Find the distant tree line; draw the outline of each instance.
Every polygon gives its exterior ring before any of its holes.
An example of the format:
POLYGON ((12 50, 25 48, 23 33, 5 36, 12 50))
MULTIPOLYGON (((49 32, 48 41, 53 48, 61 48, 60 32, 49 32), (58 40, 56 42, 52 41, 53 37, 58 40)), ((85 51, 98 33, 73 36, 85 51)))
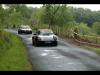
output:
POLYGON ((64 35, 71 36, 73 35, 73 31, 76 29, 78 29, 78 32, 83 35, 100 35, 100 11, 92 11, 88 9, 79 8, 75 8, 68 6, 66 5, 68 4, 43 4, 43 6, 39 8, 37 8, 27 7, 26 4, 0 4, 0 28, 9 27, 17 28, 18 27, 23 24, 27 24, 31 26, 32 26, 33 29, 44 28, 51 28, 53 31, 59 35, 64 35))

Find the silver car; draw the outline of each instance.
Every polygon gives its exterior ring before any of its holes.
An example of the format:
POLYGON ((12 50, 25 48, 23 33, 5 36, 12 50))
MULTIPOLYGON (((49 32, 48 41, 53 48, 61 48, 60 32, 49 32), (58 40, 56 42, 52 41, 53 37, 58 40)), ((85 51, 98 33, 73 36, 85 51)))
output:
POLYGON ((37 32, 33 34, 32 39, 32 44, 36 46, 38 46, 44 44, 51 44, 55 46, 59 45, 58 44, 58 37, 54 34, 52 30, 48 29, 40 29, 36 31, 37 32))
POLYGON ((32 29, 27 25, 22 25, 18 30, 18 34, 27 33, 28 34, 32 34, 32 29))

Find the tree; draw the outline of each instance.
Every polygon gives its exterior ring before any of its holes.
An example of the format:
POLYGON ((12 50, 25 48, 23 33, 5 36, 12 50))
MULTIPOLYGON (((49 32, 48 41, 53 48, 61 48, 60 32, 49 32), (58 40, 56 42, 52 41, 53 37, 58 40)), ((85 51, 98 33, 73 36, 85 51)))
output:
POLYGON ((2 4, 0 4, 0 29, 2 29, 4 25, 4 20, 6 13, 5 15, 5 11, 3 7, 2 8, 2 4))
POLYGON ((79 34, 84 35, 91 35, 92 33, 92 32, 91 28, 87 26, 88 25, 84 23, 80 23, 78 26, 79 34))
POLYGON ((56 13, 58 12, 60 5, 50 4, 46 4, 42 7, 44 8, 44 12, 42 13, 44 13, 41 18, 43 19, 41 19, 44 23, 49 25, 49 29, 50 27, 51 26, 55 24, 55 18, 54 18, 56 13))
POLYGON ((92 27, 95 32, 100 35, 100 22, 95 22, 95 24, 94 22, 92 27))
MULTIPOLYGON (((67 5, 65 4, 59 5, 61 4, 44 4, 43 7, 42 7, 37 11, 39 12, 36 12, 35 16, 37 16, 38 23, 39 22, 41 22, 41 24, 46 24, 50 26, 48 27, 54 30, 54 32, 59 30, 56 29, 59 27, 63 27, 62 28, 62 33, 64 30, 63 29, 65 24, 66 26, 66 23, 73 20, 73 18, 70 14, 69 10, 67 9, 67 5)), ((35 17, 34 19, 36 19, 35 17)), ((58 28, 60 29, 61 29, 61 28, 58 28)))
POLYGON ((76 22, 81 23, 81 22, 85 23, 89 26, 91 27, 93 24, 93 23, 97 21, 100 22, 100 11, 92 11, 89 9, 77 8, 69 7, 69 10, 72 12, 70 12, 76 22))
POLYGON ((65 25, 64 29, 66 30, 63 30, 67 32, 65 32, 66 34, 64 35, 67 35, 69 37, 73 37, 74 31, 77 27, 78 28, 79 23, 78 23, 75 21, 70 21, 65 25))
POLYGON ((16 28, 17 27, 20 25, 25 24, 30 24, 29 21, 30 18, 33 11, 33 8, 29 7, 28 7, 24 4, 5 4, 6 8, 7 7, 6 11, 8 12, 8 16, 6 18, 7 21, 5 22, 9 24, 7 25, 13 26, 14 24, 16 28))
POLYGON ((71 21, 73 21, 73 19, 72 15, 71 15, 69 10, 66 4, 60 6, 58 11, 55 16, 56 27, 57 26, 59 26, 61 30, 60 31, 62 34, 61 33, 62 37, 64 32, 65 32, 64 28, 65 28, 66 25, 67 27, 67 23, 71 21), (58 15, 59 15, 59 16, 58 17, 58 15))

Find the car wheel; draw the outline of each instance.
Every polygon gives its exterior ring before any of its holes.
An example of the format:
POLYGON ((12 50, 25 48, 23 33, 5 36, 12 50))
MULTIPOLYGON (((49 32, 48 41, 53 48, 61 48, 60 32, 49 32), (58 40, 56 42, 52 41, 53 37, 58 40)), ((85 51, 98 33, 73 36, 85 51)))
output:
POLYGON ((37 42, 34 44, 37 46, 39 46, 39 43, 37 42))
POLYGON ((34 41, 32 39, 32 44, 34 47, 34 41))
POLYGON ((18 34, 20 34, 20 31, 18 31, 18 34))
POLYGON ((39 46, 39 42, 37 40, 35 43, 35 46, 39 46))
POLYGON ((54 42, 53 45, 53 46, 57 46, 58 44, 58 42, 54 42))
POLYGON ((32 44, 33 46, 35 42, 34 41, 34 37, 32 37, 32 44))
POLYGON ((32 34, 32 32, 29 33, 32 34))
POLYGON ((36 43, 38 42, 34 40, 33 44, 34 42, 34 46, 35 46, 39 45, 36 43))

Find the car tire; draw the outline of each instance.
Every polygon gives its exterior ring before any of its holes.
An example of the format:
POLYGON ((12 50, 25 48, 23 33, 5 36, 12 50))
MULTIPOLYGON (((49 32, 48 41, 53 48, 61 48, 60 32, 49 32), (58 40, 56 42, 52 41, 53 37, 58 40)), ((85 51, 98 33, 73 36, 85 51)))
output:
POLYGON ((18 34, 20 34, 20 31, 18 31, 18 34))
POLYGON ((57 40, 56 42, 53 43, 53 46, 57 46, 58 44, 57 40))
POLYGON ((32 44, 34 47, 34 37, 32 37, 32 44))
POLYGON ((32 32, 29 33, 32 34, 32 32))
POLYGON ((34 47, 34 41, 32 39, 32 44, 34 47))
POLYGON ((39 46, 39 42, 36 42, 36 46, 38 47, 39 46))
POLYGON ((34 46, 38 46, 39 44, 38 45, 37 41, 34 41, 34 46))

